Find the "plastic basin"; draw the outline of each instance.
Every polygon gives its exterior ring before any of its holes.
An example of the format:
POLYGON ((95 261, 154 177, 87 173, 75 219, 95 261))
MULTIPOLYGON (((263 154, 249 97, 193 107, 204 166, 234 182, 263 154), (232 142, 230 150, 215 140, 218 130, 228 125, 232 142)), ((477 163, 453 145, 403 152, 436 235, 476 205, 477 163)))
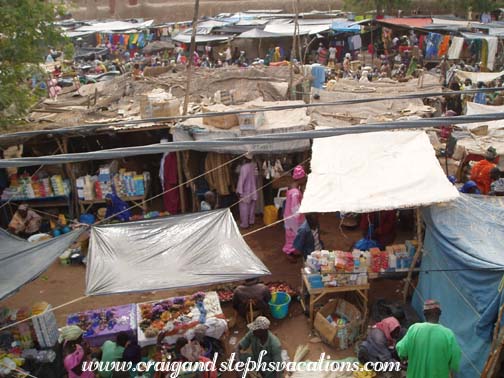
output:
POLYGON ((286 317, 288 313, 289 305, 291 301, 290 295, 285 292, 277 292, 272 294, 272 297, 269 303, 270 311, 273 318, 278 319, 282 319, 286 317))

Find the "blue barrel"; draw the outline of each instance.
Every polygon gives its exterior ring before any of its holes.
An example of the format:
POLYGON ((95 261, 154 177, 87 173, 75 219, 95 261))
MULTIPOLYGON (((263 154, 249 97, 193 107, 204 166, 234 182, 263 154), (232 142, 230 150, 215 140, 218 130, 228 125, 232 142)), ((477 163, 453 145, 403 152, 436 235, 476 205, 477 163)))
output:
POLYGON ((91 225, 95 222, 95 218, 93 214, 82 214, 79 218, 79 222, 82 223, 91 225))
POLYGON ((291 301, 290 295, 285 292, 280 292, 272 293, 272 297, 269 303, 270 311, 272 315, 275 319, 282 319, 286 317, 288 313, 289 305, 291 301))

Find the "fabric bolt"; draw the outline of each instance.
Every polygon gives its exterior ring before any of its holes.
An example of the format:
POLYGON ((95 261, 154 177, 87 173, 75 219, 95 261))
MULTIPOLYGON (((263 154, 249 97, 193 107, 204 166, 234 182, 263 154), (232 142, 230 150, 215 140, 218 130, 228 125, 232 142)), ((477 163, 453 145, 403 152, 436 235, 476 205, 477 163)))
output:
POLYGON ((174 189, 178 184, 177 156, 175 152, 171 152, 166 154, 163 158, 162 162, 163 170, 163 189, 168 192, 163 194, 163 201, 165 210, 172 214, 179 214, 181 206, 180 201, 180 194, 178 189, 174 189))
POLYGON ((452 40, 451 44, 448 50, 448 59, 459 59, 463 48, 464 42, 464 38, 460 37, 453 37, 452 40))
POLYGON ((134 35, 133 33, 132 40, 131 38, 130 42, 132 45, 136 45, 139 39, 140 35, 136 33, 134 35))
POLYGON ((119 44, 120 46, 124 46, 125 42, 124 44, 124 34, 120 34, 119 37, 119 44))
POLYGON ((129 43, 130 36, 129 34, 125 34, 123 35, 124 41, 124 47, 127 48, 129 43))
POLYGON ((298 212, 303 198, 303 195, 299 188, 292 188, 287 191, 285 206, 284 216, 285 238, 285 243, 282 250, 287 254, 292 254, 296 251, 293 244, 299 228, 305 220, 304 215, 298 212))
POLYGON ((402 340, 398 342, 396 348, 400 357, 408 360, 407 378, 422 378, 426 377, 435 378, 449 378, 451 371, 457 372, 459 368, 461 356, 461 350, 452 331, 440 324, 426 323, 416 323, 411 326, 402 340))
POLYGON ((113 44, 115 45, 119 43, 120 41, 120 39, 121 35, 119 34, 113 34, 112 41, 113 44))
POLYGON ((231 194, 230 187, 231 189, 231 168, 229 164, 225 164, 231 160, 231 156, 227 154, 222 154, 211 152, 209 152, 205 159, 204 168, 207 173, 204 177, 212 190, 216 190, 219 195, 223 196, 231 194), (218 169, 214 169, 219 166, 223 166, 218 169), (212 170, 212 172, 208 172, 212 170))
POLYGON ((441 57, 447 54, 449 47, 450 40, 450 36, 448 35, 449 36, 444 36, 441 40, 438 51, 438 57, 441 57))

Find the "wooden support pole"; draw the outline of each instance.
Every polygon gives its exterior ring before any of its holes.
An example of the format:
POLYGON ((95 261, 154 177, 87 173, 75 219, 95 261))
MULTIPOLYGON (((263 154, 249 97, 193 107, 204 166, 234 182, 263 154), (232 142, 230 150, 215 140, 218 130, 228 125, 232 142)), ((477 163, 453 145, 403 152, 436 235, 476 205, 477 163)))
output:
POLYGON ((411 282, 413 272, 417 262, 421 257, 423 245, 422 234, 422 222, 421 213, 419 207, 416 210, 416 223, 417 239, 418 245, 412 262, 409 268, 408 274, 404 285, 403 292, 403 302, 406 303, 411 282))
MULTIPOLYGON (((177 163, 177 167, 178 175, 177 175, 179 183, 183 182, 183 178, 182 173, 183 175, 182 162, 182 155, 180 151, 176 151, 177 163)), ((181 205, 181 212, 184 213, 186 212, 185 188, 182 184, 179 188, 179 192, 181 205)))
POLYGON ((294 30, 292 44, 290 59, 290 74, 288 91, 290 99, 294 101, 296 94, 293 86, 294 80, 294 67, 293 62, 296 55, 296 47, 298 41, 297 37, 299 25, 298 24, 298 8, 295 4, 293 5, 295 14, 294 25, 294 30))
MULTIPOLYGON (((195 4, 193 17, 192 28, 191 40, 188 63, 187 70, 187 76, 185 90, 185 94, 183 108, 183 115, 186 115, 188 110, 188 105, 190 97, 190 88, 192 76, 193 57, 195 49, 195 43, 197 26, 199 10, 199 0, 195 0, 195 4)), ((183 214, 186 210, 185 193, 185 188, 182 186, 179 187, 179 192, 181 204, 181 211, 183 214)), ((182 179, 182 154, 176 151, 177 157, 177 165, 179 183, 182 179)))
POLYGON ((183 115, 187 114, 188 105, 189 101, 191 79, 192 77, 192 73, 193 57, 195 49, 195 42, 197 26, 199 9, 199 0, 195 0, 195 5, 193 17, 192 28, 191 41, 189 55, 187 70, 187 78, 186 82, 185 95, 183 107, 183 115))
MULTIPOLYGON (((70 181, 71 187, 69 213, 69 217, 74 217, 79 215, 78 202, 78 198, 76 184, 76 178, 73 169, 72 163, 65 163, 64 167, 66 174, 70 181)), ((63 137, 60 143, 58 140, 58 145, 60 149, 63 154, 68 154, 68 137, 63 137)))

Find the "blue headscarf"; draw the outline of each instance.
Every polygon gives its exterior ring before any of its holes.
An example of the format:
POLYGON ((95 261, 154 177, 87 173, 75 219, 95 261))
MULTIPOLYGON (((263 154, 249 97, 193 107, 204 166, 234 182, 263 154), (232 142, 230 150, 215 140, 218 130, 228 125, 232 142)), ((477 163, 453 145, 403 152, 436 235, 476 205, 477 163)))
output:
POLYGON ((464 193, 481 194, 480 190, 477 188, 477 184, 474 181, 470 180, 471 181, 467 181, 460 190, 460 192, 464 193), (472 192, 471 193, 471 189, 476 189, 472 192))
POLYGON ((108 206, 107 205, 106 218, 113 216, 122 222, 130 221, 131 213, 128 209, 128 206, 126 202, 121 199, 114 193, 110 193, 106 195, 106 199, 110 199, 112 202, 112 204, 108 206))

